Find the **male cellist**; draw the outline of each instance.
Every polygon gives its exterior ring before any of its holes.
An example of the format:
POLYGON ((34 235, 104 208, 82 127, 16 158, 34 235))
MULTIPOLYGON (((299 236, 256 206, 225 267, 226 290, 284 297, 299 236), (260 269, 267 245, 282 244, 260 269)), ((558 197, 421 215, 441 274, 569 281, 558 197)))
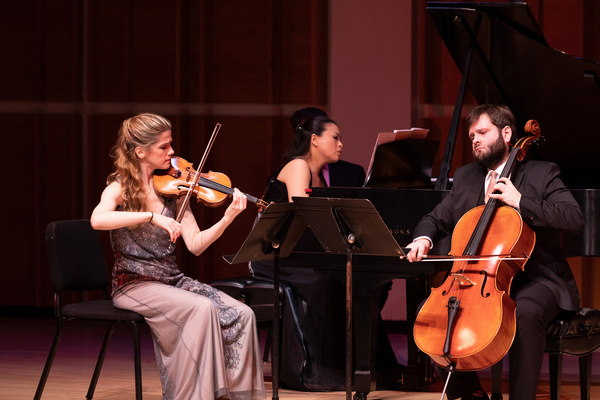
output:
MULTIPOLYGON (((567 260, 561 253, 559 235, 560 231, 576 233, 583 227, 584 221, 581 209, 561 180, 559 168, 555 163, 532 160, 525 160, 516 164, 509 178, 499 178, 496 183, 489 183, 500 175, 509 155, 509 146, 516 131, 515 119, 509 107, 486 104, 473 108, 465 121, 476 162, 457 168, 454 176, 452 189, 446 198, 429 214, 421 219, 414 231, 414 241, 408 245, 410 252, 406 255, 409 261, 420 261, 430 250, 436 241, 452 233, 457 222, 467 211, 486 202, 486 196, 497 199, 520 212, 523 219, 536 233, 535 248, 525 266, 525 271, 514 276, 510 296, 517 303, 516 317, 516 335, 509 354, 510 400, 535 400, 544 355, 546 327, 561 310, 574 310, 579 306, 580 296, 567 260)), ((481 386, 476 372, 457 372, 451 376, 446 393, 449 399, 490 399, 481 386)), ((441 375, 445 372, 438 368, 441 375)))

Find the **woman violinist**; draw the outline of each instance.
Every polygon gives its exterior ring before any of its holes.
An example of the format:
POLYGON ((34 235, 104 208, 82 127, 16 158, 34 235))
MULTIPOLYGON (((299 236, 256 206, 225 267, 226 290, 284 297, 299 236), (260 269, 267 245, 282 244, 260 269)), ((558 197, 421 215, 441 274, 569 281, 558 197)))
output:
POLYGON ((250 308, 208 285, 187 277, 178 269, 174 255, 176 242, 180 235, 189 251, 198 256, 219 237, 246 205, 246 197, 235 188, 232 201, 221 220, 206 230, 200 230, 188 204, 179 224, 175 219, 181 200, 161 197, 153 188, 153 174, 156 169, 168 169, 173 152, 170 122, 161 116, 150 114, 140 114, 124 121, 120 129, 112 154, 115 170, 107 179, 108 184, 91 216, 91 224, 95 229, 110 230, 111 247, 115 254, 112 285, 112 293, 115 306, 142 314, 151 328, 162 385, 164 399, 256 399, 265 397, 265 393, 256 327, 255 316, 250 308))
MULTIPOLYGON (((546 327, 561 310, 574 310, 579 306, 580 298, 573 275, 565 257, 561 254, 559 236, 560 232, 577 232, 582 228, 584 221, 581 209, 563 183, 557 165, 548 162, 525 160, 515 166, 509 178, 500 178, 492 187, 490 196, 519 211, 522 218, 535 232, 536 244, 523 272, 517 273, 512 282, 510 296, 516 303, 516 334, 509 353, 510 400, 535 399, 544 353, 546 327)), ((487 186, 493 171, 500 174, 508 158, 510 138, 517 132, 513 114, 507 107, 485 104, 473 109, 465 121, 471 142, 475 162, 457 169, 454 175, 453 186, 448 196, 429 214, 420 221, 414 232, 414 240, 407 255, 409 261, 419 261, 432 248, 432 243, 451 233, 459 220, 466 212, 479 205, 484 204, 487 186)), ((447 391, 448 398, 477 399, 488 398, 486 393, 482 390, 476 372, 458 372, 451 377, 447 391)))

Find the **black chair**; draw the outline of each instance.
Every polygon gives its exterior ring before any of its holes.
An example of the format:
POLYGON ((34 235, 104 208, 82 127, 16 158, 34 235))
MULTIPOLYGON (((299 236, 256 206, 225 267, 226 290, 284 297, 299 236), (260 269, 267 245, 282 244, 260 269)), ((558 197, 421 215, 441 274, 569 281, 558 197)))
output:
POLYGON ((136 400, 142 400, 140 341, 138 324, 145 323, 144 317, 137 313, 115 308, 107 289, 110 284, 110 277, 106 266, 98 232, 93 229, 88 220, 53 221, 46 228, 46 238, 48 261, 51 273, 51 281, 54 292, 54 311, 57 324, 53 343, 50 349, 42 375, 40 379, 34 399, 37 400, 41 398, 63 330, 63 322, 75 320, 93 320, 109 322, 86 398, 92 399, 105 356, 107 346, 112 336, 116 322, 125 322, 133 329, 136 400), (64 292, 84 292, 87 291, 101 291, 103 299, 63 305, 62 300, 64 292))
MULTIPOLYGON (((560 399, 563 354, 571 355, 579 357, 580 394, 582 400, 590 400, 592 352, 600 346, 600 311, 593 308, 584 307, 575 312, 566 312, 558 316, 549 326, 546 333, 546 346, 545 350, 549 355, 549 374, 551 399, 556 400, 560 399)), ((502 371, 502 360, 492 368, 492 384, 493 388, 492 399, 502 399, 501 389, 502 371)))
MULTIPOLYGON (((267 362, 268 360, 273 331, 273 299, 274 293, 273 286, 273 282, 257 279, 251 276, 244 276, 214 281, 209 284, 214 287, 249 306, 255 313, 258 328, 267 330, 267 338, 263 355, 263 361, 267 362)), ((279 294, 279 316, 282 316, 282 303, 283 290, 280 285, 279 294)))

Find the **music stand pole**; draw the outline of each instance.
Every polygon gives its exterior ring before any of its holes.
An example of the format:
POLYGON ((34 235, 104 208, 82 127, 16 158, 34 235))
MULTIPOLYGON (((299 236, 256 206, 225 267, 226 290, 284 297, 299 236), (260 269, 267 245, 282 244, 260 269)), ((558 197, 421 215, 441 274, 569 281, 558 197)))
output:
MULTIPOLYGON (((365 199, 345 199, 327 198, 293 197, 293 201, 323 247, 328 252, 347 254, 346 269, 346 399, 352 399, 352 307, 352 259, 353 253, 379 255, 404 256, 404 253, 391 234, 389 230, 369 200, 365 199)), ((359 400, 366 398, 373 380, 371 374, 360 370, 360 375, 355 383, 357 392, 355 398, 359 400)))
POLYGON ((280 310, 281 296, 279 291, 280 273, 280 259, 289 255, 307 227, 307 223, 300 215, 295 204, 291 203, 270 204, 265 210, 264 210, 240 249, 234 257, 228 256, 222 257, 230 264, 273 259, 273 318, 272 357, 271 365, 273 386, 273 400, 278 400, 280 351, 279 339, 280 325, 280 310))
POLYGON ((273 332, 271 348, 272 350, 272 361, 271 366, 273 390, 272 395, 272 400, 278 400, 279 379, 280 349, 279 339, 280 325, 280 309, 279 305, 281 301, 281 296, 279 291, 280 269, 280 243, 278 239, 274 239, 271 245, 274 250, 274 266, 273 301, 273 332))
POLYGON ((347 238, 348 243, 347 248, 346 277, 346 400, 352 400, 352 366, 353 344, 353 297, 352 292, 353 288, 352 271, 353 271, 352 264, 352 247, 355 241, 355 236, 351 233, 347 238))

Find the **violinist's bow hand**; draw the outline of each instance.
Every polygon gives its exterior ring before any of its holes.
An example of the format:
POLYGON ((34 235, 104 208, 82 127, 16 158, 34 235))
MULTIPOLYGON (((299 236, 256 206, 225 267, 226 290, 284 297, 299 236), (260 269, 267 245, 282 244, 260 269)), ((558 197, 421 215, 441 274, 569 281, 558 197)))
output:
POLYGON ((172 218, 158 213, 154 213, 152 223, 160 227, 169 233, 171 243, 175 243, 181 234, 182 227, 181 224, 172 218))

